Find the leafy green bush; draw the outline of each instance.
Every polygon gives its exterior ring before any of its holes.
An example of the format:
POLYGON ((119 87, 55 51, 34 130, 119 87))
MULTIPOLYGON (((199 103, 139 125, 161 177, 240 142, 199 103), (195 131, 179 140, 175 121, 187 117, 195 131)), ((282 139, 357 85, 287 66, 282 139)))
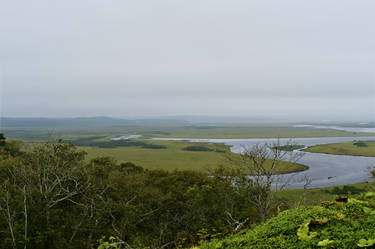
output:
POLYGON ((328 189, 324 190, 324 192, 336 195, 342 195, 355 194, 359 194, 365 192, 366 192, 366 190, 353 186, 347 185, 345 185, 341 187, 335 187, 332 189, 328 189))
POLYGON ((192 145, 194 146, 188 146, 184 148, 183 149, 183 150, 188 151, 192 151, 196 152, 197 151, 201 151, 206 152, 206 151, 210 152, 213 151, 220 153, 224 153, 227 151, 220 149, 213 149, 208 147, 196 145, 192 145))
POLYGON ((347 203, 337 202, 323 202, 321 206, 316 206, 305 208, 299 208, 282 212, 280 215, 271 219, 263 225, 259 226, 243 235, 233 235, 223 240, 214 240, 208 244, 204 244, 200 249, 214 249, 225 248, 229 249, 250 248, 315 248, 323 247, 328 248, 355 248, 362 247, 373 248, 375 244, 375 192, 370 192, 362 195, 357 199, 349 198, 347 203))

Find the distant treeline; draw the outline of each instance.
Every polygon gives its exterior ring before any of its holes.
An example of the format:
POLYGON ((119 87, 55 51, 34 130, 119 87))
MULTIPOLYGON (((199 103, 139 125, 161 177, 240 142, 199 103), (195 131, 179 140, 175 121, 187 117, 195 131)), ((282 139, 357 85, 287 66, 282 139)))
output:
POLYGON ((225 153, 227 151, 218 149, 213 149, 208 147, 195 145, 196 146, 188 146, 184 148, 183 149, 183 150, 188 151, 207 151, 211 152, 213 151, 221 153, 225 153))
POLYGON ((361 141, 357 142, 355 142, 352 144, 358 147, 367 147, 368 146, 365 142, 361 141))
POLYGON ((69 143, 70 143, 76 146, 83 146, 92 147, 107 148, 128 147, 135 147, 133 146, 149 149, 164 149, 167 147, 163 145, 158 145, 142 141, 134 140, 128 139, 130 140, 116 140, 102 141, 98 141, 96 140, 101 139, 105 137, 106 136, 91 136, 93 137, 81 138, 74 140, 65 140, 62 142, 69 143))
POLYGON ((304 148, 306 146, 302 145, 286 145, 282 146, 276 146, 272 148, 274 149, 286 151, 291 151, 304 148))

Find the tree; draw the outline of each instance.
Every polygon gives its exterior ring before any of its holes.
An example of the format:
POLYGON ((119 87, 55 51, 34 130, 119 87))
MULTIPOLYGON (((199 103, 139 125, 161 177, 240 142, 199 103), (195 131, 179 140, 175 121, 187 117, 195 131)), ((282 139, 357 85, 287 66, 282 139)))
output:
POLYGON ((0 147, 4 147, 5 145, 5 140, 6 140, 3 133, 0 133, 0 147))
POLYGON ((10 157, 8 156, 14 157, 22 155, 24 153, 21 149, 23 146, 24 145, 22 141, 18 140, 13 140, 7 141, 3 134, 1 132, 0 135, 0 159, 3 158, 10 157))
POLYGON ((369 173, 370 177, 371 177, 375 178, 375 165, 372 165, 367 167, 367 172, 369 173))
POLYGON ((61 235, 69 229, 57 232, 55 231, 61 227, 66 227, 60 216, 64 211, 64 209, 72 211, 72 206, 80 206, 79 197, 83 192, 87 186, 80 176, 81 169, 85 153, 78 151, 72 145, 56 143, 58 144, 45 144, 35 147, 33 151, 20 157, 9 157, 1 162, 0 173, 1 180, 3 184, 0 187, 0 208, 7 223, 12 248, 25 248, 29 245, 34 248, 64 248, 64 242, 59 245, 61 235))
MULTIPOLYGON (((291 179, 284 178, 277 174, 279 166, 282 161, 287 161, 293 163, 297 162, 304 154, 292 151, 282 150, 285 146, 280 146, 280 140, 275 143, 271 144, 257 144, 251 147, 243 147, 243 150, 239 158, 231 156, 229 158, 232 163, 233 164, 241 169, 240 176, 241 181, 237 182, 241 184, 237 188, 248 193, 248 199, 256 208, 263 222, 271 216, 272 211, 279 209, 281 204, 277 199, 276 192, 286 187, 291 179), (249 180, 244 179, 244 174, 247 174, 249 180)), ((286 146, 287 147, 293 146, 289 140, 286 146)))
POLYGON ((105 246, 113 246, 115 241, 118 248, 175 248, 188 247, 204 240, 222 237, 234 231, 238 231, 270 216, 276 206, 270 192, 272 187, 261 180, 265 173, 275 168, 278 162, 271 164, 272 160, 264 160, 266 166, 262 168, 261 152, 237 155, 242 167, 229 172, 220 167, 209 176, 204 173, 188 171, 145 170, 131 163, 118 164, 115 160, 109 157, 98 157, 88 162, 84 160, 85 153, 78 150, 73 145, 57 143, 44 143, 22 153, 8 153, 0 159, 0 248, 24 249, 63 248, 95 248, 102 236, 112 235, 114 239, 102 241, 105 246), (248 176, 250 169, 254 176, 248 176), (272 199, 272 205, 266 205, 272 199), (260 159, 260 163, 253 162, 260 159))

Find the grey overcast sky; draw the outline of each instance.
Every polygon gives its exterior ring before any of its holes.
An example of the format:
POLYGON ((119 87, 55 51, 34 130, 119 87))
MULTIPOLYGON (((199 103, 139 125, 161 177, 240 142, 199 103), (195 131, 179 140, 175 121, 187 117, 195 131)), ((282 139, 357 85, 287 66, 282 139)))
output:
POLYGON ((311 1, 287 0, 89 0, 0 0, 0 90, 2 115, 10 117, 61 117, 105 115, 121 117, 143 115, 222 115, 251 116, 267 115, 354 119, 374 119, 375 112, 375 0, 315 0, 311 1))

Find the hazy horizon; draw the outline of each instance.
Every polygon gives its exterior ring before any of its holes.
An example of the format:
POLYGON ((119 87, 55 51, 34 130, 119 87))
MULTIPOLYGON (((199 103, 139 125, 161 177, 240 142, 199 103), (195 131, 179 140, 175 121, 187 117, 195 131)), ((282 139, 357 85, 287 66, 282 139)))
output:
POLYGON ((168 115, 170 116, 148 115, 144 116, 140 115, 141 116, 64 116, 66 117, 52 116, 47 117, 39 116, 40 117, 14 116, 0 117, 0 119, 17 119, 21 120, 36 119, 46 120, 85 119, 117 119, 133 121, 149 120, 150 121, 156 120, 165 121, 183 121, 195 123, 205 123, 218 124, 222 123, 243 124, 274 124, 281 123, 288 124, 286 123, 295 124, 347 124, 351 123, 356 124, 370 124, 375 123, 374 117, 367 119, 353 119, 333 118, 335 117, 327 118, 314 118, 303 116, 298 117, 286 116, 274 116, 270 117, 264 116, 255 116, 251 117, 247 116, 220 116, 198 115, 168 115))
POLYGON ((0 108, 2 117, 89 117, 93 116, 128 117, 173 117, 177 116, 240 117, 267 117, 271 119, 289 119, 374 121, 375 115, 375 18, 375 2, 371 0, 355 1, 308 1, 286 0, 281 2, 265 0, 248 1, 196 0, 189 1, 161 0, 156 1, 142 0, 133 2, 96 0, 83 2, 70 0, 62 1, 36 0, 32 1, 8 1, 0 3, 0 33, 5 34, 0 40, 0 108))

